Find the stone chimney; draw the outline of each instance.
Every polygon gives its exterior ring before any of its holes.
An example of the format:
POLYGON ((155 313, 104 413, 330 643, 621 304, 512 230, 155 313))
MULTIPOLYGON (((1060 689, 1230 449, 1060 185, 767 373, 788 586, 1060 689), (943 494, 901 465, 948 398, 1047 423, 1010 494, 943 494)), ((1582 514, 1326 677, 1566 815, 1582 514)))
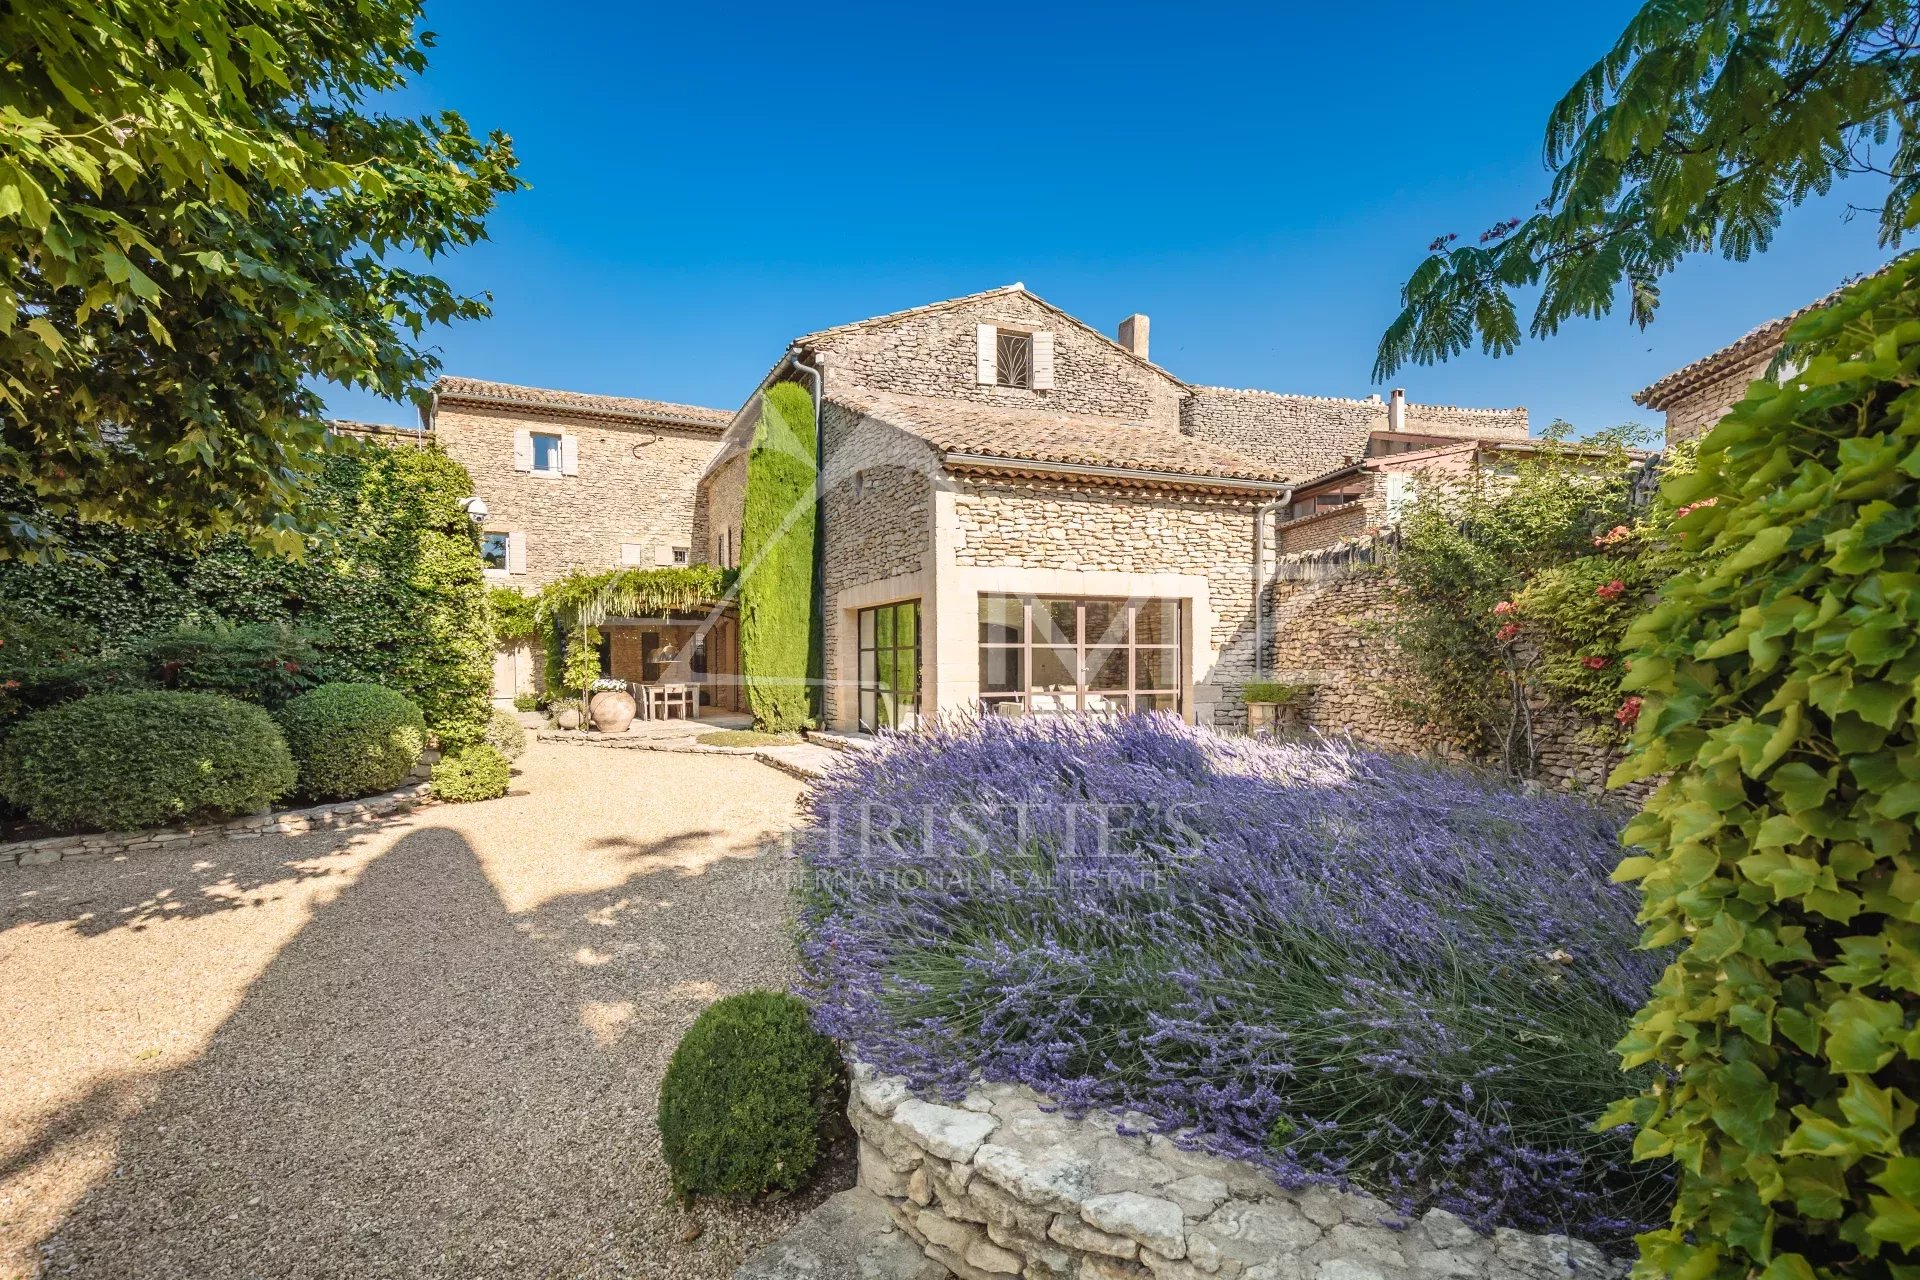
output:
POLYGON ((1395 388, 1391 393, 1388 405, 1387 431, 1399 433, 1406 431, 1406 399, 1404 389, 1395 388))
POLYGON ((1150 323, 1148 315, 1136 313, 1127 317, 1120 322, 1118 329, 1118 343, 1142 359, 1149 359, 1149 331, 1150 323))

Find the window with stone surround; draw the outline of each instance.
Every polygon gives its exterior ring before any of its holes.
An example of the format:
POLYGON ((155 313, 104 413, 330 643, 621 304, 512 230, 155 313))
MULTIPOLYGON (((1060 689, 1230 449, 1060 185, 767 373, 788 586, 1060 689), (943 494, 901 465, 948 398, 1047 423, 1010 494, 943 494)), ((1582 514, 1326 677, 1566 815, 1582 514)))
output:
POLYGON ((532 437, 533 471, 559 475, 563 468, 562 435, 553 433, 533 432, 532 437))
POLYGON ((486 532, 481 535, 481 556, 484 568, 504 572, 509 569, 509 535, 505 532, 486 532))
POLYGON ((997 329, 995 339, 995 372, 997 385, 1020 388, 1031 388, 1033 384, 1033 333, 1004 329, 997 329))
POLYGON ((1161 599, 1064 599, 985 593, 979 597, 980 703, 986 713, 1003 715, 1123 714, 1148 711, 1181 712, 1183 601, 1161 599))

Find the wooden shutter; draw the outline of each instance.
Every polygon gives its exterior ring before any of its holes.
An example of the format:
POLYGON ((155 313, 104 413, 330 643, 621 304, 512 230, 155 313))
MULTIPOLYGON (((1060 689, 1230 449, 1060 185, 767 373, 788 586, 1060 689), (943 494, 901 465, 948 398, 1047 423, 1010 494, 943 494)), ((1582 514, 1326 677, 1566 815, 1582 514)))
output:
POLYGON ((621 546, 621 563, 623 567, 644 567, 644 544, 639 542, 623 542, 621 546))
POLYGON ((978 384, 993 385, 997 379, 997 328, 988 324, 977 324, 976 329, 977 339, 976 362, 976 376, 978 384))
POLYGON ((530 472, 533 467, 533 449, 532 432, 527 429, 516 429, 513 436, 513 467, 518 472, 530 472))
POLYGON ((1054 386, 1054 334, 1050 331, 1036 331, 1031 336, 1031 385, 1034 390, 1051 390, 1054 386))
POLYGON ((526 535, 524 531, 512 531, 507 534, 507 571, 511 574, 526 574, 526 535))
POLYGON ((571 433, 561 436, 561 471, 563 475, 574 476, 579 474, 578 438, 571 433))

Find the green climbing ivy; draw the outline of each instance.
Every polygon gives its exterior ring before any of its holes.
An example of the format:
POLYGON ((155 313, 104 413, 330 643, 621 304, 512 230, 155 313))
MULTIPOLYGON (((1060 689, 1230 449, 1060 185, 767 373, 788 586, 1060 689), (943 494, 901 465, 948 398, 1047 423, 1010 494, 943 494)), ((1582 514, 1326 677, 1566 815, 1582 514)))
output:
POLYGON ((1760 381, 1701 445, 1698 471, 1668 481, 1663 497, 1688 513, 1673 527, 1708 550, 1665 584, 1655 607, 1629 629, 1626 692, 1642 700, 1632 755, 1615 781, 1667 777, 1626 833, 1642 851, 1621 864, 1619 879, 1640 881, 1647 946, 1681 948, 1622 1046, 1625 1064, 1665 1067, 1651 1091, 1620 1104, 1604 1122, 1638 1125, 1637 1154, 1676 1162, 1682 1176, 1670 1226, 1642 1237, 1641 1275, 1704 1280, 1841 1280, 1920 1277, 1920 948, 1920 756, 1914 699, 1920 684, 1920 271, 1910 258, 1797 323, 1788 338, 1804 365, 1781 385, 1760 381))

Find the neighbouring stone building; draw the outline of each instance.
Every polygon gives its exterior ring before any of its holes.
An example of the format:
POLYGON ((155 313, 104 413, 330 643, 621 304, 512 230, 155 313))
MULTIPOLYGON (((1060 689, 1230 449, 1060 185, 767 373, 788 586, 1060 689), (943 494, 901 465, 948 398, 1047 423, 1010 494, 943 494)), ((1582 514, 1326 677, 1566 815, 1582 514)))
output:
POLYGON ((1788 330, 1802 316, 1826 304, 1853 281, 1849 281, 1829 293, 1789 313, 1759 325, 1731 343, 1664 376, 1634 395, 1635 403, 1665 414, 1665 440, 1670 444, 1697 438, 1719 422, 1733 406, 1743 399, 1752 383, 1780 376, 1775 364, 1788 330))

